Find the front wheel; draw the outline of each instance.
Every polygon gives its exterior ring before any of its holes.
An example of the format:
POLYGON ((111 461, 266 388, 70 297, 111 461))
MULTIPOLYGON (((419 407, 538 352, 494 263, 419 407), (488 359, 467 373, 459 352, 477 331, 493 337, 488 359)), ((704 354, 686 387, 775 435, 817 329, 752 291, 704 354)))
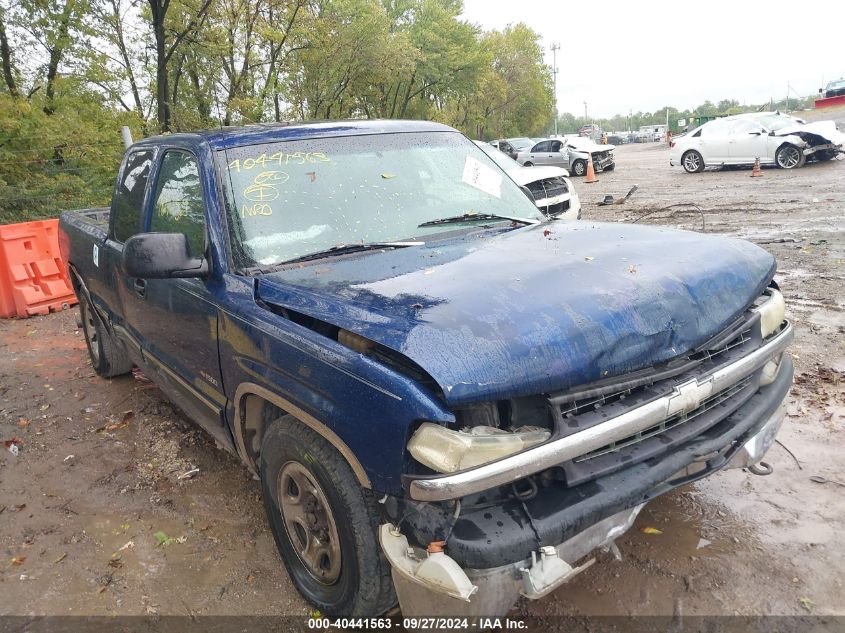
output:
POLYGON ((583 176, 586 172, 586 161, 582 159, 578 159, 573 163, 572 168, 573 174, 577 176, 583 176))
POLYGON ((685 170, 689 173, 700 173, 705 167, 702 155, 698 151, 690 150, 683 155, 682 160, 682 164, 685 170))
POLYGON ((533 167, 533 163, 529 161, 526 161, 523 166, 526 167, 533 167))
POLYGON ((278 549, 294 584, 303 597, 327 616, 378 616, 396 604, 389 564, 382 553, 377 536, 379 513, 377 503, 371 492, 360 487, 348 463, 327 440, 291 416, 284 416, 269 428, 262 442, 259 468, 266 511, 278 549))
POLYGON ((776 156, 776 162, 778 166, 784 169, 792 169, 802 167, 806 161, 806 157, 798 147, 790 144, 785 144, 778 149, 776 156))

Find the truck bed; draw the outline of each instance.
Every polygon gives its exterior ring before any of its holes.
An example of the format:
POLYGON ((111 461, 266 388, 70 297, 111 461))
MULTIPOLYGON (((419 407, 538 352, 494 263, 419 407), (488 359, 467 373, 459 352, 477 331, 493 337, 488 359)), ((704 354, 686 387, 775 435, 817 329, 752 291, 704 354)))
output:
POLYGON ((103 208, 91 208, 67 211, 62 213, 62 217, 66 222, 72 217, 77 221, 71 223, 82 223, 89 224, 107 232, 109 221, 110 209, 107 207, 103 208))

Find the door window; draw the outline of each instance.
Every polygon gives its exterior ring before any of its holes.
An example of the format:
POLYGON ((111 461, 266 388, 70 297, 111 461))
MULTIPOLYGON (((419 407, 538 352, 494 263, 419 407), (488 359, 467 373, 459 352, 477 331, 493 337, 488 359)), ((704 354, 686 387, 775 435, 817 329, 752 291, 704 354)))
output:
POLYGON ((151 232, 182 233, 187 237, 190 256, 201 256, 205 250, 205 228, 204 205, 197 161, 193 155, 180 151, 168 151, 163 157, 155 194, 155 199, 150 228, 151 232))
POLYGON ((534 153, 548 152, 551 151, 551 143, 548 141, 543 141, 534 146, 534 147, 531 151, 534 153))
POLYGON ((143 206, 146 187, 153 161, 154 153, 151 149, 132 153, 127 159, 121 178, 114 196, 112 207, 113 235, 117 241, 124 242, 130 237, 142 231, 143 206))

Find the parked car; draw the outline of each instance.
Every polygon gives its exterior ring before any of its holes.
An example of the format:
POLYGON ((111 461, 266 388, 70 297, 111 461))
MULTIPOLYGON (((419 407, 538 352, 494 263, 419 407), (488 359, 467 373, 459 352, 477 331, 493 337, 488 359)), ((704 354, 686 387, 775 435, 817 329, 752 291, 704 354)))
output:
POLYGON ((92 367, 103 378, 125 374, 136 364, 159 388, 259 478, 269 524, 294 585, 321 614, 362 617, 382 614, 399 601, 404 616, 505 615, 519 597, 542 598, 591 564, 586 556, 624 534, 649 499, 726 468, 755 468, 777 436, 793 374, 783 297, 773 282, 775 258, 744 240, 632 224, 561 222, 544 215, 484 152, 451 127, 429 122, 347 121, 222 129, 147 138, 129 147, 117 175, 111 208, 62 213, 59 240, 79 301, 83 332, 92 367))
POLYGON ((580 200, 566 170, 561 168, 550 166, 529 168, 522 166, 514 160, 489 144, 481 141, 473 141, 519 185, 527 189, 536 205, 547 215, 557 217, 564 220, 576 220, 581 218, 581 207, 580 200))
POLYGON ((569 137, 546 139, 526 150, 519 152, 516 159, 519 164, 528 167, 539 165, 548 165, 560 167, 568 170, 572 174, 578 176, 585 176, 588 157, 592 155, 593 165, 596 172, 613 170, 615 166, 613 151, 615 147, 611 145, 598 144, 586 138, 573 136, 569 137))
POLYGON ((785 169, 799 168, 808 160, 825 160, 833 158, 844 149, 845 135, 838 131, 833 121, 823 121, 806 124, 803 120, 777 112, 763 112, 736 115, 712 120, 685 134, 674 138, 670 144, 670 166, 682 165, 688 173, 700 172, 709 166, 738 165, 751 165, 759 158, 761 164, 773 164, 785 169))
POLYGON ((523 137, 517 137, 513 138, 493 140, 490 144, 512 158, 515 159, 519 151, 532 146, 534 143, 531 138, 523 137))

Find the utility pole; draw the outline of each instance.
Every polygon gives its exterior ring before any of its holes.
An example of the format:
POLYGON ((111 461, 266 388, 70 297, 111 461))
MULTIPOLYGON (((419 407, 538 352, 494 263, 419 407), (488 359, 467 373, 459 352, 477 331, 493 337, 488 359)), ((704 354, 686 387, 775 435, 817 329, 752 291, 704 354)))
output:
POLYGON ((558 71, 556 63, 556 53, 560 48, 559 43, 554 43, 549 46, 553 54, 553 61, 552 72, 553 76, 554 104, 555 105, 554 112, 555 113, 554 120, 554 135, 558 136, 558 119, 559 117, 556 84, 556 79, 558 71))
POLYGON ((584 101, 584 108, 585 116, 584 114, 585 122, 586 123, 590 122, 589 121, 588 114, 587 103, 588 102, 584 101))

